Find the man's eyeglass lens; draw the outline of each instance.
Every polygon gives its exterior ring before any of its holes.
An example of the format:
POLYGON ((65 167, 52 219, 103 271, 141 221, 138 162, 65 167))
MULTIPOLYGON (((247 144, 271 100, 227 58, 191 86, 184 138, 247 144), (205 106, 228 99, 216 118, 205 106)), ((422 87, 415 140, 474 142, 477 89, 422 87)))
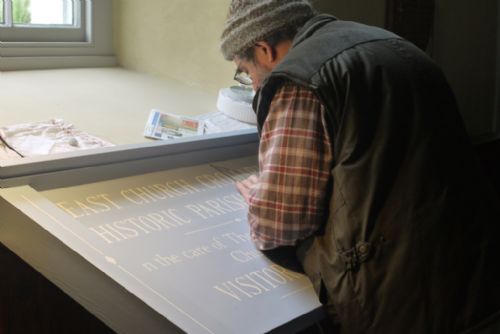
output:
POLYGON ((237 70, 234 76, 234 80, 235 80, 241 84, 244 85, 252 85, 252 80, 250 76, 246 73, 242 71, 237 70))

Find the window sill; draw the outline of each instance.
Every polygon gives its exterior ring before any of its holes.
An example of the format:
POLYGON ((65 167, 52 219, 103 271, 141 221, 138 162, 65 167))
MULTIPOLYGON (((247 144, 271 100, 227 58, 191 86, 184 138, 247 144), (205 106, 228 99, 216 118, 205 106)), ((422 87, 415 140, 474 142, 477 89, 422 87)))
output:
POLYGON ((101 68, 55 69, 48 70, 10 71, 0 72, 0 126, 47 120, 54 118, 61 118, 75 125, 75 127, 117 145, 141 144, 155 141, 143 137, 144 129, 150 110, 154 108, 186 116, 192 116, 216 111, 216 95, 209 94, 197 88, 188 86, 173 79, 161 78, 117 67, 101 68))
POLYGON ((10 57, 0 56, 0 71, 26 70, 45 69, 68 68, 108 67, 113 67, 117 65, 116 56, 96 56, 90 55, 88 56, 20 56, 10 57))

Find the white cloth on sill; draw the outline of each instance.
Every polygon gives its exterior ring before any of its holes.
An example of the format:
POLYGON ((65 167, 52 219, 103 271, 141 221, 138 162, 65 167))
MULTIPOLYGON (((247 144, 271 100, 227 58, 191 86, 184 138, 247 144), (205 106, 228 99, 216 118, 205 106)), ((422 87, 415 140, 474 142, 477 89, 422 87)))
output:
POLYGON ((61 119, 53 119, 46 121, 20 124, 8 126, 0 127, 0 136, 14 151, 7 147, 4 143, 0 142, 0 159, 13 158, 22 156, 26 157, 68 152, 96 148, 114 146, 113 144, 100 138, 93 136, 75 128, 72 124, 67 123, 61 119))

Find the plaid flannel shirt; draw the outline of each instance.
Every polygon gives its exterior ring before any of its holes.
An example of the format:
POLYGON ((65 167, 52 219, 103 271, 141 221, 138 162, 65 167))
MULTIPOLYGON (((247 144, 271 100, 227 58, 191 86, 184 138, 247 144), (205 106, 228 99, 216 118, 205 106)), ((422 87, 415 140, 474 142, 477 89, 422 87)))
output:
POLYGON ((330 180, 330 172, 332 164, 332 149, 327 126, 325 109, 311 90, 287 83, 277 92, 270 106, 268 116, 262 128, 259 151, 259 180, 250 193, 248 218, 251 228, 251 236, 257 247, 263 250, 284 246, 294 245, 299 241, 313 234, 327 218, 329 200, 327 190, 330 180))

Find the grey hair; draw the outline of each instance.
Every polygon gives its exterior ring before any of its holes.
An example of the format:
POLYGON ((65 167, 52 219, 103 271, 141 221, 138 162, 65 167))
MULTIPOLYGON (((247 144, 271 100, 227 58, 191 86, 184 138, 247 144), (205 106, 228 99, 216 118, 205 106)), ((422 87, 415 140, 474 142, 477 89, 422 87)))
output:
MULTIPOLYGON (((262 38, 262 42, 263 41, 267 43, 272 47, 276 47, 280 43, 284 41, 293 40, 297 33, 299 29, 303 26, 306 21, 298 21, 300 22, 295 22, 291 25, 285 27, 279 30, 274 32, 268 36, 262 38)), ((235 55, 239 58, 248 61, 255 62, 255 52, 253 44, 252 46, 241 52, 235 55)))

